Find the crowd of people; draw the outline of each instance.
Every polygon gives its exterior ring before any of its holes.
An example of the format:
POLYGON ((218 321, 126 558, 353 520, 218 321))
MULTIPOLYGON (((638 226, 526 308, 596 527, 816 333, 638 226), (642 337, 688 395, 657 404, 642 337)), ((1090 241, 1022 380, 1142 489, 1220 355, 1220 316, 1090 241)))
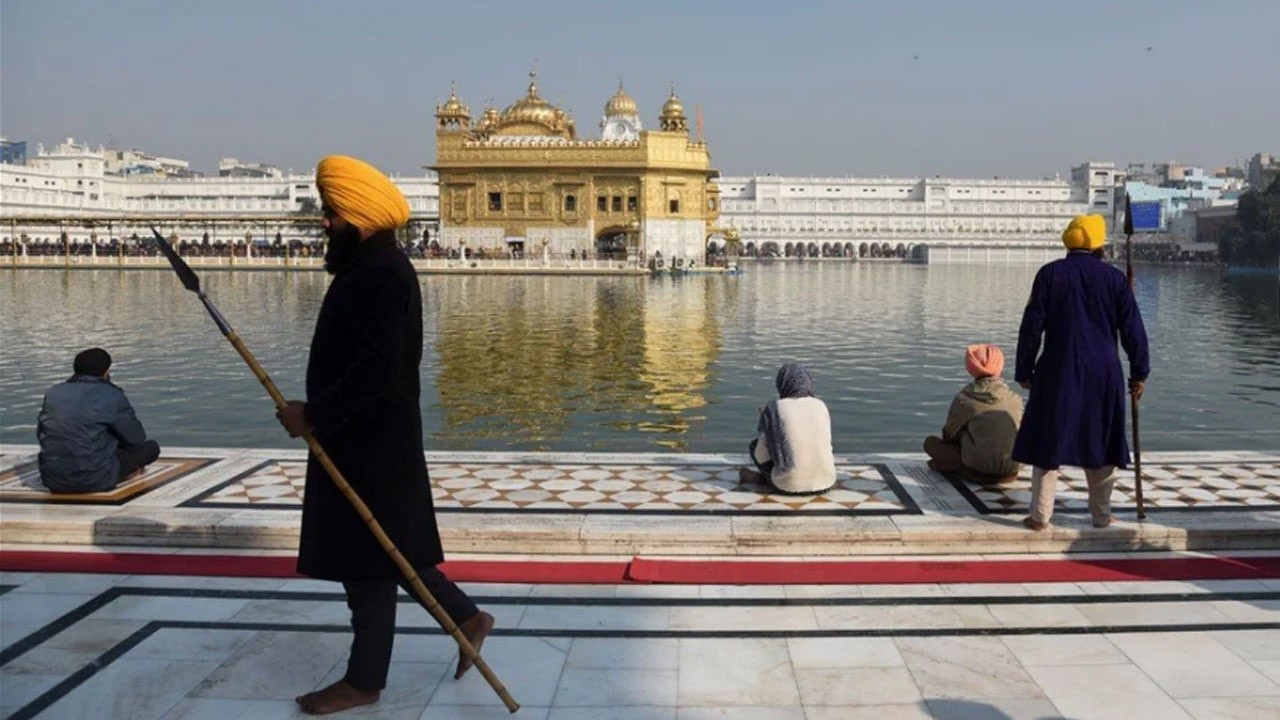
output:
MULTIPOLYGON (((0 241, 0 256, 22 255, 41 257, 87 257, 91 256, 114 257, 151 257, 160 255, 159 249, 146 239, 134 235, 123 239, 114 237, 108 240, 90 240, 44 238, 13 241, 6 237, 0 241)), ((325 253, 322 239, 306 239, 294 238, 286 240, 278 236, 273 242, 248 245, 242 241, 232 242, 220 239, 198 238, 168 238, 180 255, 187 257, 247 257, 251 253, 256 257, 320 257, 325 253)))
MULTIPOLYGON (((76 239, 58 239, 45 237, 15 242, 6 237, 0 240, 0 257, 24 254, 33 257, 87 257, 158 257, 161 253, 154 243, 134 235, 123 240, 116 238, 94 242, 76 239)), ((325 250, 324 238, 283 238, 278 236, 271 242, 255 242, 250 245, 241 240, 233 241, 205 238, 167 238, 182 257, 261 257, 270 258, 293 257, 323 257, 325 250)), ((527 257, 542 258, 541 253, 529 253, 520 248, 480 247, 473 248, 443 247, 436 241, 420 242, 399 245, 410 258, 458 260, 463 258, 485 260, 519 260, 527 257)), ((596 253, 575 249, 566 254, 553 254, 552 258, 574 260, 611 259, 615 256, 611 253, 596 253)))
MULTIPOLYGON (((462 647, 454 678, 466 674, 495 621, 439 569, 443 556, 424 456, 419 384, 423 337, 421 285, 395 233, 409 218, 409 203, 390 179, 360 159, 329 155, 318 164, 316 181, 324 204, 325 268, 332 277, 316 321, 305 378, 305 399, 284 402, 276 417, 289 435, 322 445, 337 474, 314 452, 308 456, 297 568, 305 576, 343 583, 355 633, 344 676, 331 685, 296 698, 303 713, 326 714, 376 702, 386 684, 394 639, 398 587, 408 590, 424 607, 434 604, 411 588, 426 587, 448 619, 441 621, 462 647), (338 486, 348 484, 368 508, 359 514, 338 486)), ((954 398, 941 434, 924 440, 931 468, 981 483, 1010 483, 1023 463, 1032 466, 1032 496, 1025 526, 1038 532, 1049 526, 1060 466, 1084 467, 1094 526, 1111 524, 1110 498, 1117 470, 1130 462, 1125 430, 1126 383, 1117 348, 1117 337, 1129 361, 1128 394, 1141 398, 1149 370, 1146 334, 1125 274, 1104 261, 1105 221, 1095 215, 1077 217, 1062 235, 1068 254, 1038 271, 1020 325, 1014 379, 1028 393, 1027 408, 1003 380, 1004 353, 987 343, 966 348, 965 367, 972 379, 954 398)), ((159 446, 147 436, 124 392, 111 381, 111 355, 97 347, 76 355, 71 378, 47 391, 38 419, 39 469, 51 492, 78 493, 108 491, 158 458, 159 446)), ((837 485, 831 416, 807 367, 788 362, 775 375, 776 398, 761 407, 740 480, 790 494, 822 494, 837 485)))

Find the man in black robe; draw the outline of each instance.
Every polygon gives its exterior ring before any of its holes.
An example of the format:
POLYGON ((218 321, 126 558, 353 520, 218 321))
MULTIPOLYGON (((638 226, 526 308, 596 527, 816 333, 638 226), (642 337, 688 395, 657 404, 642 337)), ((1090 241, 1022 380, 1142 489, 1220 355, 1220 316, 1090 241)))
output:
MULTIPOLYGON (((478 651, 495 619, 481 610, 436 567, 443 559, 422 443, 419 367, 422 353, 422 301, 416 272, 395 241, 394 230, 408 221, 409 207, 400 190, 381 172, 354 157, 329 156, 317 166, 317 184, 323 203, 325 232, 329 241, 324 267, 334 277, 322 304, 314 333, 306 376, 307 401, 291 401, 277 416, 292 437, 311 431, 423 582, 478 651)), ((375 702, 386 682, 394 637, 397 585, 413 596, 406 580, 313 454, 308 459, 298 566, 300 574, 344 583, 355 634, 345 677, 326 688, 296 698, 308 714, 325 714, 375 702)), ((455 679, 471 667, 470 659, 460 654, 455 679)))

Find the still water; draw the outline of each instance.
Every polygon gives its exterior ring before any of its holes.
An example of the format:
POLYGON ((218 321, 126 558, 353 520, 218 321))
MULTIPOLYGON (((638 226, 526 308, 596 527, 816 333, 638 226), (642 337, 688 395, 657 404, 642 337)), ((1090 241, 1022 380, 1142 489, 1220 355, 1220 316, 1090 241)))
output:
MULTIPOLYGON (((996 342, 1005 349, 1011 378, 1017 326, 1036 266, 987 267, 833 263, 749 265, 744 276, 671 278, 421 276, 425 310, 422 408, 428 449, 442 450, 740 451, 753 433, 757 408, 771 398, 773 373, 783 361, 806 362, 832 412, 837 452, 916 451, 923 435, 938 431, 953 393, 964 384, 963 347, 974 342, 996 342)), ((171 272, 20 270, 0 270, 0 442, 31 443, 42 393, 69 374, 74 352, 92 346, 106 347, 114 356, 113 379, 126 390, 151 435, 168 445, 297 447, 276 424, 268 397, 199 306, 171 272)), ((1142 408, 1144 447, 1153 450, 1280 449, 1280 327, 1275 276, 1224 276, 1217 269, 1139 266, 1136 292, 1151 337, 1153 373, 1142 408)), ((208 292, 288 397, 301 397, 311 328, 329 279, 324 273, 207 272, 202 279, 208 292)))

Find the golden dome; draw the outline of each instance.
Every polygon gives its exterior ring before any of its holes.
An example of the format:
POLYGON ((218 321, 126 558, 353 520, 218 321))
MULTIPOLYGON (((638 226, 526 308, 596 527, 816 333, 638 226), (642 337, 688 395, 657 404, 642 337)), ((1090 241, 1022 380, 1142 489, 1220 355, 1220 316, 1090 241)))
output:
POLYGON ((526 96, 507 107, 502 114, 503 123, 532 122, 550 126, 556 118, 557 108, 539 96, 535 81, 531 79, 528 87, 526 96))
POLYGON ((565 111, 541 98, 538 93, 535 73, 530 73, 530 81, 526 96, 506 108, 501 114, 499 121, 499 129, 509 131, 503 134, 523 135, 538 134, 539 129, 553 135, 573 134, 570 131, 574 124, 572 119, 565 111))
POLYGON ((625 90, 622 83, 619 82, 618 90, 608 101, 605 107, 605 115, 609 116, 630 115, 634 116, 639 114, 638 106, 636 102, 625 90))
POLYGON ((460 101, 456 95, 456 87, 451 83, 451 93, 447 101, 442 105, 437 105, 436 116, 449 117, 469 117, 469 108, 460 101))
POLYGON ((660 130, 668 132, 687 132, 688 128, 682 104, 675 92, 673 83, 669 98, 664 104, 659 120, 660 130))
POLYGON ((669 118, 683 117, 684 112, 682 104, 675 92, 673 87, 668 99, 664 104, 662 110, 662 117, 669 118))

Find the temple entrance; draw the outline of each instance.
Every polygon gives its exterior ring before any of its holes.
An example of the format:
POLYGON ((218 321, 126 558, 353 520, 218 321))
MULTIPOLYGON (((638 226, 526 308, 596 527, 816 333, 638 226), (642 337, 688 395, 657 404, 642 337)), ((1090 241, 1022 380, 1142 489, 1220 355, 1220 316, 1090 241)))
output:
POLYGON ((625 228, 618 226, 603 229, 596 237, 596 257, 603 259, 616 259, 625 260, 628 255, 628 234, 625 228))

